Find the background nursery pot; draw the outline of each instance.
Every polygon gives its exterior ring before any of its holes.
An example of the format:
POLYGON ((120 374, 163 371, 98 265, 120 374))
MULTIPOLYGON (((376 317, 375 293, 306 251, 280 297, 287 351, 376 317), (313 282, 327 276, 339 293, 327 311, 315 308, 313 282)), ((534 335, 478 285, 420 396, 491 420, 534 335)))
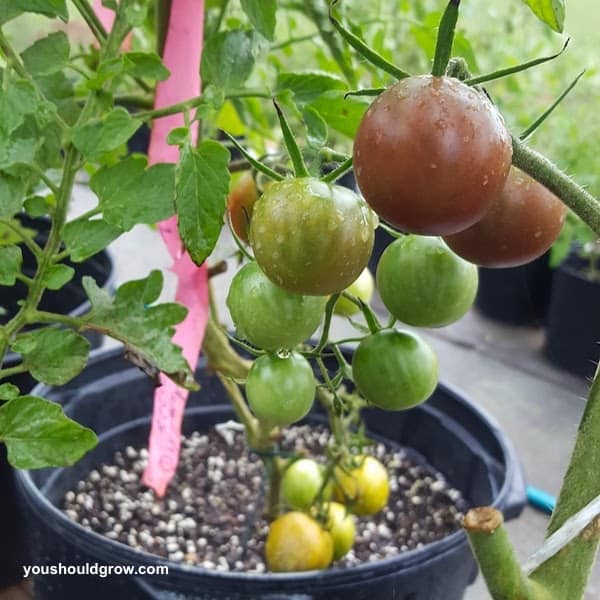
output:
MULTIPOLYGON (((35 582, 36 600, 105 599, 110 596, 133 599, 161 598, 274 600, 291 597, 306 600, 376 599, 429 600, 459 600, 477 572, 464 532, 458 531, 441 540, 385 560, 350 568, 334 568, 320 572, 257 575, 215 571, 169 562, 169 577, 128 578, 38 577, 35 582)), ((139 565, 164 564, 165 559, 143 553, 82 528, 57 508, 63 496, 93 469, 112 458, 115 451, 129 445, 144 446, 148 438, 152 400, 152 384, 147 378, 113 352, 99 354, 78 378, 61 389, 39 388, 37 392, 64 404, 67 414, 101 433, 99 445, 72 468, 18 472, 18 488, 29 522, 29 538, 34 564, 80 564, 86 562, 139 565)), ((407 412, 397 413, 366 411, 365 421, 370 433, 392 445, 401 444, 415 449, 474 505, 491 504, 503 510, 508 519, 517 516, 525 505, 524 479, 514 451, 501 432, 485 415, 457 393, 440 385, 433 398, 426 404, 407 412)), ((201 365, 197 376, 203 390, 190 396, 184 429, 188 433, 231 419, 234 413, 229 405, 219 404, 226 397, 216 377, 210 376, 201 365)), ((313 422, 324 418, 316 412, 308 418, 313 422)))
MULTIPOLYGON (((25 546, 23 535, 24 528, 15 493, 12 469, 7 461, 5 444, 0 443, 0 541, 0 588, 22 579, 22 565, 27 562, 24 558, 25 546)), ((81 315, 89 309, 89 304, 81 285, 81 279, 85 276, 92 276, 100 286, 111 289, 114 285, 112 260, 107 252, 104 251, 82 263, 64 262, 75 269, 75 275, 71 281, 58 291, 46 291, 39 309, 74 316, 81 315)), ((7 322, 18 310, 18 302, 25 297, 27 290, 24 284, 18 282, 14 287, 2 287, 0 305, 8 311, 0 317, 0 324, 7 322)), ((45 243, 49 230, 49 221, 42 219, 33 219, 22 215, 18 218, 24 226, 37 231, 36 241, 41 245, 45 243)), ((27 373, 11 376, 6 381, 18 385, 22 393, 30 391, 37 382, 27 373)), ((23 272, 30 277, 34 275, 36 264, 33 256, 25 247, 21 246, 23 254, 23 272)), ((19 356, 9 352, 2 363, 3 368, 9 368, 19 363, 19 356)), ((97 348, 101 344, 102 336, 94 331, 86 334, 93 348, 97 348)))
POLYGON ((598 317, 598 307, 600 307, 600 281, 590 279, 586 272, 587 262, 572 253, 555 272, 547 323, 545 346, 545 354, 555 364, 576 374, 592 378, 600 355, 600 321, 598 317))
POLYGON ((487 317, 499 322, 514 325, 528 325, 539 326, 544 323, 548 311, 554 270, 549 267, 549 251, 536 260, 521 266, 510 268, 479 268, 479 284, 475 304, 480 313, 487 317))

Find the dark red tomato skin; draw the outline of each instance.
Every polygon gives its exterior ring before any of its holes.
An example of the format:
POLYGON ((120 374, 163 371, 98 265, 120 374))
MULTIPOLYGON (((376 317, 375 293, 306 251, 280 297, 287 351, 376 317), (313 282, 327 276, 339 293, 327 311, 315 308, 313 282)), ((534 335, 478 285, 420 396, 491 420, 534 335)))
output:
POLYGON ((562 229, 566 216, 566 207, 552 192, 523 172, 513 166, 510 172, 503 190, 483 219, 471 227, 459 233, 444 238, 446 242, 453 251, 467 260, 481 266, 498 268, 519 266, 537 258, 549 249, 562 229))
POLYGON ((355 175, 360 189, 368 203, 378 215, 402 231, 426 235, 447 235, 465 229, 482 218, 504 185, 511 164, 512 152, 511 140, 500 114, 483 94, 453 78, 427 75, 402 79, 376 99, 363 118, 355 138, 353 158, 355 175))

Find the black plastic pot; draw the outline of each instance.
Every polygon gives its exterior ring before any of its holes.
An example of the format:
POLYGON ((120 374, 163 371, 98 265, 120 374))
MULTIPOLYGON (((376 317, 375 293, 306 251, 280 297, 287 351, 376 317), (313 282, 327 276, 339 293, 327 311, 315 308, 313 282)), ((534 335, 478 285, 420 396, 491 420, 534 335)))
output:
MULTIPOLYGON (((6 447, 0 442, 0 589, 22 579, 22 565, 26 563, 25 555, 24 526, 17 503, 12 470, 6 459, 6 447)), ((99 285, 110 289, 114 285, 112 261, 108 253, 103 252, 78 265, 65 261, 77 271, 72 281, 57 291, 46 291, 39 307, 43 310, 76 316, 88 311, 89 304, 81 287, 81 277, 88 275, 94 277, 99 285)), ((27 290, 23 283, 18 282, 14 287, 0 287, 0 304, 7 310, 7 314, 0 316, 0 325, 6 322, 19 310, 18 301, 25 297, 27 290)), ((45 243, 49 229, 49 221, 20 216, 22 224, 39 232, 35 240, 41 244, 45 243)), ((20 374, 4 380, 18 385, 22 393, 30 391, 37 382, 27 374, 20 374)), ((23 270, 29 277, 34 275, 36 265, 33 255, 23 247, 23 270)), ((3 369, 17 365, 20 357, 9 352, 2 363, 3 369)), ((87 336, 93 348, 99 347, 102 340, 101 335, 93 333, 87 336)))
POLYGON ((549 267, 549 252, 530 263, 517 267, 502 269, 479 268, 479 285, 475 305, 481 314, 487 317, 500 322, 513 325, 527 325, 540 326, 544 323, 548 310, 554 270, 549 267))
MULTIPOLYGON (((36 600, 104 600, 110 597, 137 600, 149 598, 211 600, 276 600, 285 598, 299 600, 393 600, 459 600, 476 575, 476 567, 464 534, 461 530, 442 540, 383 561, 350 569, 331 569, 321 572, 259 575, 224 573, 180 565, 133 549, 86 530, 70 520, 56 507, 64 493, 104 461, 110 460, 116 450, 129 445, 144 445, 148 438, 153 387, 146 377, 126 363, 114 352, 101 354, 72 384, 60 389, 41 389, 40 393, 63 403, 68 414, 101 433, 99 446, 72 468, 17 473, 19 494, 30 524, 29 535, 34 564, 77 564, 90 563, 140 565, 169 564, 169 576, 123 577, 38 577, 35 581, 36 600)), ((415 449, 432 465, 442 471, 473 505, 492 504, 503 510, 507 518, 518 516, 525 503, 524 479, 513 449, 496 425, 477 408, 457 393, 440 385, 433 398, 425 405, 403 413, 386 413, 372 409, 364 414, 370 433, 392 445, 400 443, 415 449)), ((231 408, 223 403, 224 393, 217 379, 207 375, 201 366, 197 375, 203 389, 190 397, 184 427, 184 431, 205 430, 214 424, 234 417, 231 408)), ((317 411, 309 420, 324 420, 317 411)))
POLYGON ((573 373, 588 377, 593 376, 597 364, 600 359, 600 321, 598 314, 600 303, 600 282, 590 280, 584 270, 584 262, 573 254, 555 272, 547 323, 545 345, 545 354, 555 364, 573 373))

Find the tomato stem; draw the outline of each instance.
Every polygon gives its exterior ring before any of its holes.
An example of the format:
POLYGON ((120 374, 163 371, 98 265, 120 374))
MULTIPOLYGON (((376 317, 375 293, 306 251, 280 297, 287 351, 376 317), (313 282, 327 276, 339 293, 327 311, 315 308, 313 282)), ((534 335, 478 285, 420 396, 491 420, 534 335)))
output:
POLYGON ((456 25, 458 18, 460 0, 450 0, 442 16, 439 27, 432 70, 431 72, 433 76, 441 77, 445 74, 451 55, 455 32, 456 25))
POLYGON ((274 98, 273 103, 275 107, 280 125, 283 134, 284 142, 293 165, 295 176, 299 178, 308 177, 309 173, 300 149, 295 139, 294 135, 284 114, 276 100, 274 98))
POLYGON ((350 45, 365 59, 375 66, 398 79, 410 77, 409 73, 398 67, 386 59, 376 51, 368 46, 365 42, 345 27, 337 20, 333 14, 334 8, 339 0, 334 0, 330 5, 329 14, 329 18, 333 26, 350 45))
POLYGON ((282 181, 284 177, 259 160, 255 158, 239 143, 237 139, 226 131, 222 130, 223 132, 229 139, 242 155, 250 164, 255 169, 270 178, 277 181, 282 181))

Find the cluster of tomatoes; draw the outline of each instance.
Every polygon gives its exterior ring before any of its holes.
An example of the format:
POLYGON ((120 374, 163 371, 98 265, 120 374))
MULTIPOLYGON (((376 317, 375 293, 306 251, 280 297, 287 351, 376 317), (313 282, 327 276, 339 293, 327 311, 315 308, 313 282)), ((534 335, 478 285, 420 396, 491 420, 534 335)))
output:
MULTIPOLYGON (((558 234, 565 218, 565 207, 553 194, 511 165, 512 143, 501 116, 484 93, 450 77, 419 76, 403 79, 379 96, 365 114, 356 136, 353 155, 354 173, 364 198, 351 190, 310 177, 291 178, 269 184, 259 198, 250 176, 244 177, 230 198, 230 220, 236 234, 252 248, 255 260, 242 267, 233 279, 227 301, 238 335, 265 352, 252 365, 246 383, 246 395, 252 412, 266 425, 286 426, 303 418, 312 406, 317 385, 310 362, 295 348, 313 334, 323 319, 329 295, 373 288, 367 267, 380 217, 398 230, 398 238, 385 250, 377 266, 376 283, 383 302, 395 320, 416 327, 442 327, 462 317, 473 303, 477 288, 477 265, 500 267, 512 266, 532 260, 547 250, 558 234)), ((299 570, 324 567, 350 549, 355 525, 345 506, 331 501, 319 465, 307 459, 295 462, 285 471, 283 493, 292 511, 273 521, 266 546, 267 561, 273 570, 299 570), (316 496, 325 512, 320 521, 313 516, 316 496)), ((385 410, 404 410, 425 401, 434 391, 438 377, 437 357, 427 343, 417 334, 392 327, 373 330, 358 344, 352 362, 353 385, 368 402, 385 410)), ((386 469, 372 457, 365 457, 356 468, 334 471, 333 494, 357 514, 371 514, 384 507, 388 493, 386 469)), ((335 311, 349 316, 362 305, 340 296, 335 311)))

